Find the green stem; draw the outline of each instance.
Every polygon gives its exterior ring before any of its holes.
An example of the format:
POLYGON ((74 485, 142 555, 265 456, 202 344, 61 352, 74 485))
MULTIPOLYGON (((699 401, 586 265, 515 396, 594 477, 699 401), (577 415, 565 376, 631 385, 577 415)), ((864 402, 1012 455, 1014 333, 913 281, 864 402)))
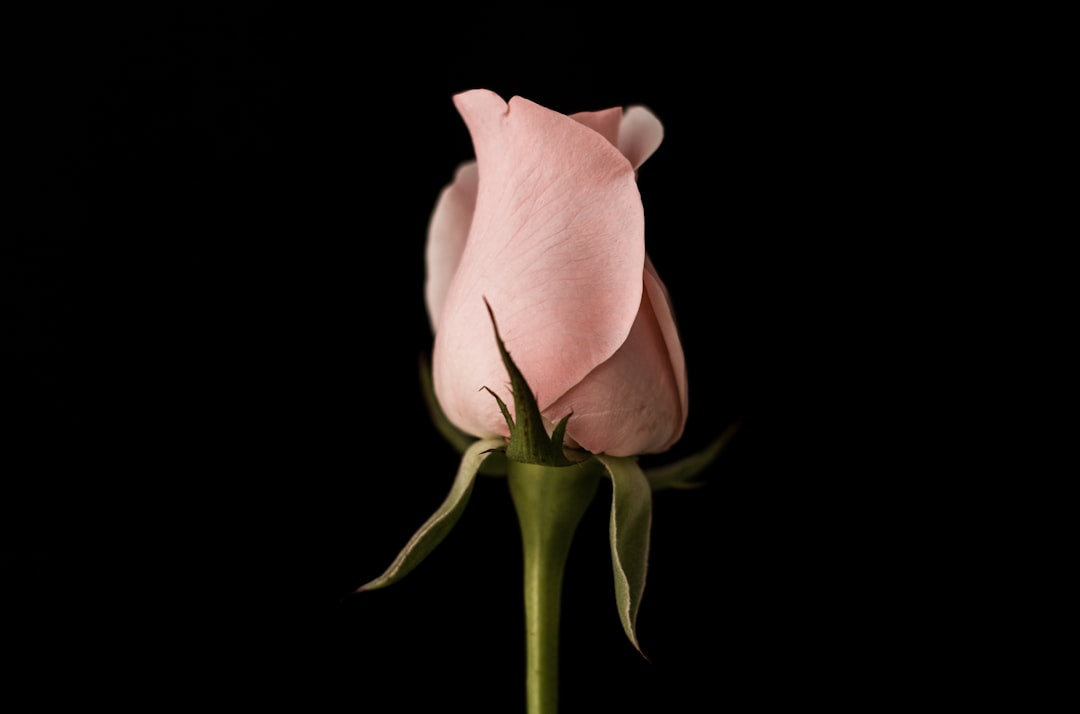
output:
POLYGON ((528 714, 556 714, 558 707, 558 649, 561 589, 565 565, 574 532, 597 490, 600 474, 595 461, 591 459, 583 464, 568 466, 545 466, 508 461, 508 480, 523 540, 526 637, 526 697, 528 714))

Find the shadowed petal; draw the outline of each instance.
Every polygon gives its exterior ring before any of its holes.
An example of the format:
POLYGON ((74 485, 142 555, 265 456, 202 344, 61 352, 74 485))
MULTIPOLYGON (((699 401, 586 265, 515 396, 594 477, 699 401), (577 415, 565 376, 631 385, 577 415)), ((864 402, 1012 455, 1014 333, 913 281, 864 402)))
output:
POLYGON ((460 165, 452 182, 441 192, 429 223, 425 257, 426 265, 425 299, 432 330, 436 330, 444 299, 452 278, 460 262, 472 220, 476 199, 478 176, 476 161, 469 161, 460 165))
POLYGON ((618 138, 623 112, 621 107, 614 107, 608 109, 590 112, 580 112, 569 115, 570 117, 604 136, 612 144, 618 147, 618 138))
MULTIPOLYGON (((675 370, 670 362, 672 354, 652 300, 653 290, 646 289, 643 293, 641 307, 627 340, 613 356, 594 370, 583 383, 571 389, 545 411, 551 419, 572 412, 566 431, 567 438, 590 452, 622 456, 664 451, 681 435, 686 417, 685 397, 681 399, 675 370)), ((685 383, 685 370, 680 363, 679 370, 685 383)), ((664 314, 670 316, 664 307, 664 314)))
MULTIPOLYGON (((647 293, 654 311, 657 324, 664 338, 677 389, 678 396, 682 406, 682 421, 684 425, 688 415, 688 385, 685 358, 670 297, 666 287, 659 277, 650 258, 646 256, 644 280, 647 293)), ((669 445, 682 436, 682 431, 681 426, 669 445)))

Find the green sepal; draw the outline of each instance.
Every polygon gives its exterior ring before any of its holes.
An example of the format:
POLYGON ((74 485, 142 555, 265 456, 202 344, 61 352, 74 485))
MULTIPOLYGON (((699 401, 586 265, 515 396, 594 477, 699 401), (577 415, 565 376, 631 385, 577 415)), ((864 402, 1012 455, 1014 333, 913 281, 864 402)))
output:
POLYGON ((569 466, 573 464, 564 454, 563 439, 569 414, 563 417, 550 436, 546 432, 541 414, 535 398, 524 377, 513 361, 500 336, 492 308, 485 299, 501 358, 510 378, 510 388, 514 399, 516 422, 511 417, 505 403, 488 387, 483 387, 494 396, 510 430, 510 438, 506 448, 506 458, 519 463, 547 466, 569 466))
POLYGON ((616 601, 619 616, 625 632, 633 646, 644 656, 636 636, 636 621, 645 585, 649 548, 652 511, 652 489, 643 471, 634 457, 614 457, 599 453, 595 458, 603 465, 612 481, 612 502, 609 529, 616 601))
POLYGON ((469 499, 480 467, 484 460, 505 444, 504 439, 482 439, 474 442, 466 448, 450 492, 438 509, 418 530, 383 574, 358 588, 356 592, 368 591, 384 587, 398 581, 422 562, 449 533, 460 517, 469 499))
MULTIPOLYGON (((419 369, 422 392, 432 420, 437 430, 459 454, 464 454, 468 447, 478 439, 461 430, 448 420, 435 395, 430 362, 422 353, 419 360, 419 369)), ((501 450, 493 453, 480 464, 479 474, 493 476, 505 476, 507 472, 507 466, 505 456, 501 450)))
POLYGON ((667 489, 691 489, 703 486, 703 481, 691 481, 714 461, 738 429, 740 423, 734 423, 705 448, 698 452, 673 463, 647 469, 645 474, 653 491, 659 491, 667 489))

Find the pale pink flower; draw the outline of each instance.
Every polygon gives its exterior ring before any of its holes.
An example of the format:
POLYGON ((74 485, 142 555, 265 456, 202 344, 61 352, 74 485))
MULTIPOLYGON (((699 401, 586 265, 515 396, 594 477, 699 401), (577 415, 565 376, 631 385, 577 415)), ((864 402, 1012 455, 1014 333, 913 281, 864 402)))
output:
POLYGON ((429 225, 425 298, 435 336, 432 360, 435 392, 449 421, 476 437, 508 436, 507 424, 486 386, 497 392, 512 409, 513 401, 484 300, 491 305, 506 347, 532 389, 549 428, 570 412, 566 442, 591 452, 622 456, 665 451, 681 437, 687 416, 687 383, 684 356, 667 292, 646 254, 644 214, 635 171, 659 147, 664 131, 656 116, 641 106, 564 115, 517 96, 507 102, 489 90, 478 89, 457 94, 453 100, 472 137, 476 160, 463 163, 439 197, 429 225))

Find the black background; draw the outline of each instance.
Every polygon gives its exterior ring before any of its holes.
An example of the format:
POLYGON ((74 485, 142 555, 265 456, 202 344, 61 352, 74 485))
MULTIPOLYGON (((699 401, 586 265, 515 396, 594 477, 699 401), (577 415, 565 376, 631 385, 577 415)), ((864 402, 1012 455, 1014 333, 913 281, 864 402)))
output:
POLYGON ((613 596, 604 489, 577 534, 563 590, 562 711, 698 711, 749 698, 754 703, 855 700, 897 671, 883 655, 907 616, 884 606, 883 593, 903 589, 879 571, 885 546, 850 536, 882 493, 876 490, 854 512, 837 504, 852 484, 832 476, 849 454, 829 380, 858 354, 833 357, 828 311, 837 292, 833 260, 877 198, 871 165, 902 138, 884 144, 875 126, 902 110, 881 97, 900 80, 874 51, 874 29, 861 40, 807 32, 806 20, 828 29, 830 18, 732 17, 592 21, 551 11, 514 23, 445 15, 392 20, 357 13, 156 11, 27 20, 14 96, 17 209, 30 220, 3 248, 6 451, 3 500, 4 625, 20 678, 46 697, 74 688, 107 700, 224 701, 235 707, 289 701, 306 711, 426 710, 441 701, 474 712, 523 711, 524 663, 519 540, 505 482, 482 478, 459 525, 422 567, 391 588, 352 597, 352 590, 379 574, 449 490, 458 456, 433 430, 420 395, 416 362, 432 345, 422 298, 424 230, 437 194, 473 149, 450 97, 480 86, 567 112, 641 103, 664 123, 666 140, 640 171, 649 252, 672 294, 687 355, 691 404, 686 436, 656 464, 694 452, 736 421, 743 426, 696 491, 656 494, 649 577, 637 627, 646 661, 621 633, 613 596))

